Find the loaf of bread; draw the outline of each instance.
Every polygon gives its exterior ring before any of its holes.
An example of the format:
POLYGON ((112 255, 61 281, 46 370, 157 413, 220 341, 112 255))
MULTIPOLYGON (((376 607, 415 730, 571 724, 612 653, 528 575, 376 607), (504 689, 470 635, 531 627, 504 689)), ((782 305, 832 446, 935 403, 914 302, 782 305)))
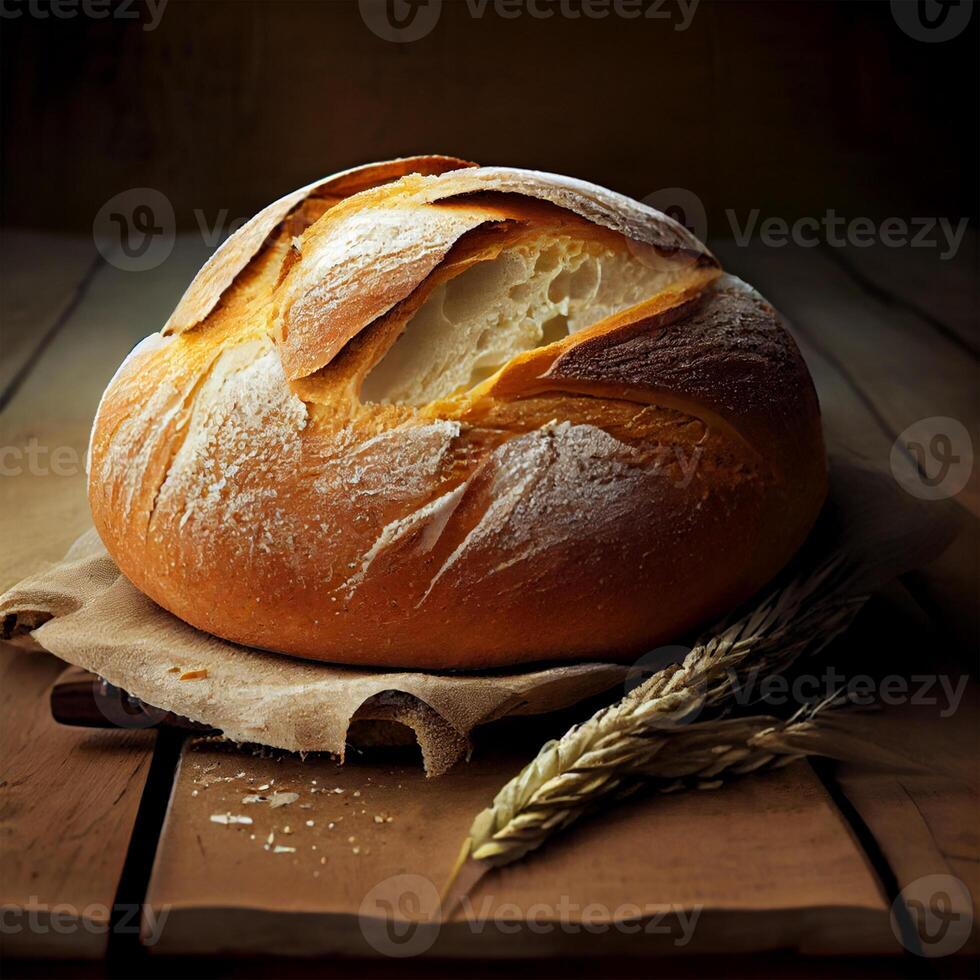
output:
POLYGON ((142 341, 113 376, 96 414, 89 454, 89 496, 96 527, 122 572, 151 599, 195 627, 244 645, 340 663, 434 669, 466 669, 596 657, 627 660, 682 636, 747 599, 782 569, 809 533, 826 494, 826 469, 817 398, 802 357, 771 306, 744 283, 723 273, 703 244, 670 217, 617 194, 578 180, 433 156, 358 167, 297 191, 267 207, 223 244, 197 275, 163 330, 142 341))

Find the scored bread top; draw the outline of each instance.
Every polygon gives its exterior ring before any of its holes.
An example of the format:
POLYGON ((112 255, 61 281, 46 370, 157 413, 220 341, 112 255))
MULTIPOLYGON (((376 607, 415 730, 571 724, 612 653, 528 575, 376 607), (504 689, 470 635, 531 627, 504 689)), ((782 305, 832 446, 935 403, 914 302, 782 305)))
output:
POLYGON ((277 226, 309 197, 335 201, 295 242, 276 289, 276 331, 287 377, 294 381, 324 367, 351 337, 412 292, 432 272, 462 236, 482 225, 533 219, 533 199, 542 200, 620 234, 638 245, 674 255, 681 261, 715 266, 712 255, 687 229, 663 213, 592 184, 555 175, 500 167, 480 168, 450 157, 417 157, 359 168, 307 186, 278 200, 240 228, 202 268, 165 327, 164 334, 180 333, 199 325, 277 226), (446 171, 459 165, 470 169, 446 171))
POLYGON ((594 655, 623 657, 698 624, 751 594, 780 569, 809 531, 825 493, 826 476, 816 396, 804 363, 775 311, 755 291, 728 275, 690 232, 662 213, 585 182, 528 171, 478 167, 450 157, 418 157, 358 168, 308 186, 270 205, 229 239, 194 279, 161 335, 134 351, 109 385, 93 426, 89 491, 95 524, 123 573, 154 600, 194 625, 243 644, 342 662, 429 667, 475 667, 594 655))
POLYGON ((435 156, 415 156, 352 168, 312 183, 283 196, 266 207, 228 237, 203 266, 190 285, 162 331, 165 335, 184 332, 198 325, 214 308, 226 290, 282 222, 311 197, 334 203, 352 194, 396 179, 409 173, 430 174, 475 165, 455 157, 435 156))

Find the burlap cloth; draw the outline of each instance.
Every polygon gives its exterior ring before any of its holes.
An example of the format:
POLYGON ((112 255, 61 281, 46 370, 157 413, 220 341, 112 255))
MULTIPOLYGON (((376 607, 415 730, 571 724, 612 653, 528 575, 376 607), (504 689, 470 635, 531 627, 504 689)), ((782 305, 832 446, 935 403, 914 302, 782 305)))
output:
MULTIPOLYGON (((197 630, 154 604, 123 577, 92 529, 75 542, 62 562, 22 581, 0 598, 0 618, 4 637, 29 633, 37 645, 69 663, 91 671, 146 702, 220 730, 228 739, 299 752, 327 751, 343 759, 351 725, 369 721, 414 732, 429 775, 443 773, 467 754, 474 727, 511 715, 527 715, 557 710, 622 684, 629 668, 611 663, 588 663, 502 672, 463 674, 354 669, 243 648, 197 630), (206 672, 206 676, 182 680, 185 674, 206 672)), ((831 496, 820 523, 795 563, 804 570, 835 550, 847 549, 852 559, 852 591, 870 591, 888 579, 937 555, 956 531, 950 507, 918 501, 901 490, 890 476, 852 458, 833 459, 831 496)))

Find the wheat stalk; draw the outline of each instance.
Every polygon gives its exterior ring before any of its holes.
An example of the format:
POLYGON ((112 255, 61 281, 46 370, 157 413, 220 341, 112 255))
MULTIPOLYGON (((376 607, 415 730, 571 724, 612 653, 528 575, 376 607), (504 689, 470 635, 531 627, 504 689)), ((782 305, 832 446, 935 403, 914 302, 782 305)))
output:
POLYGON ((682 662, 659 671, 617 703, 603 709, 559 738, 544 745, 534 760, 499 791, 492 804, 475 818, 446 891, 468 858, 490 867, 515 861, 608 797, 630 792, 647 782, 666 792, 687 785, 714 786, 724 777, 788 763, 812 751, 813 713, 784 722, 766 717, 718 720, 680 727, 677 722, 701 707, 725 709, 744 678, 746 668, 767 673, 781 672, 802 656, 816 652, 846 629, 866 599, 842 594, 843 560, 835 557, 813 573, 778 589, 749 614, 720 626, 698 641, 682 662))

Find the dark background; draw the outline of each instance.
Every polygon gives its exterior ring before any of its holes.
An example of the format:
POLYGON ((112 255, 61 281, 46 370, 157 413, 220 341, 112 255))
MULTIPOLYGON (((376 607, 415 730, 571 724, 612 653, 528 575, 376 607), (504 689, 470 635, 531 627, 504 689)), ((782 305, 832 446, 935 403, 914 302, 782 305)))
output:
POLYGON ((130 187, 156 187, 172 200, 179 228, 194 228, 196 208, 213 218, 225 207, 230 219, 248 215, 283 192, 354 163, 420 152, 447 152, 482 162, 531 167, 582 176, 638 197, 662 187, 688 187, 707 204, 712 231, 726 228, 725 208, 790 217, 823 214, 829 206, 850 217, 977 216, 977 59, 980 10, 955 40, 933 45, 912 39, 896 24, 889 2, 746 2, 701 0, 688 31, 677 31, 677 0, 666 0, 672 20, 501 18, 491 7, 477 20, 462 0, 445 0, 440 20, 429 35, 412 43, 392 43, 369 31, 354 0, 286 1, 169 0, 155 31, 142 0, 133 0, 137 20, 31 17, 23 0, 3 0, 19 17, 2 18, 2 220, 9 225, 87 231, 104 201, 130 187))

